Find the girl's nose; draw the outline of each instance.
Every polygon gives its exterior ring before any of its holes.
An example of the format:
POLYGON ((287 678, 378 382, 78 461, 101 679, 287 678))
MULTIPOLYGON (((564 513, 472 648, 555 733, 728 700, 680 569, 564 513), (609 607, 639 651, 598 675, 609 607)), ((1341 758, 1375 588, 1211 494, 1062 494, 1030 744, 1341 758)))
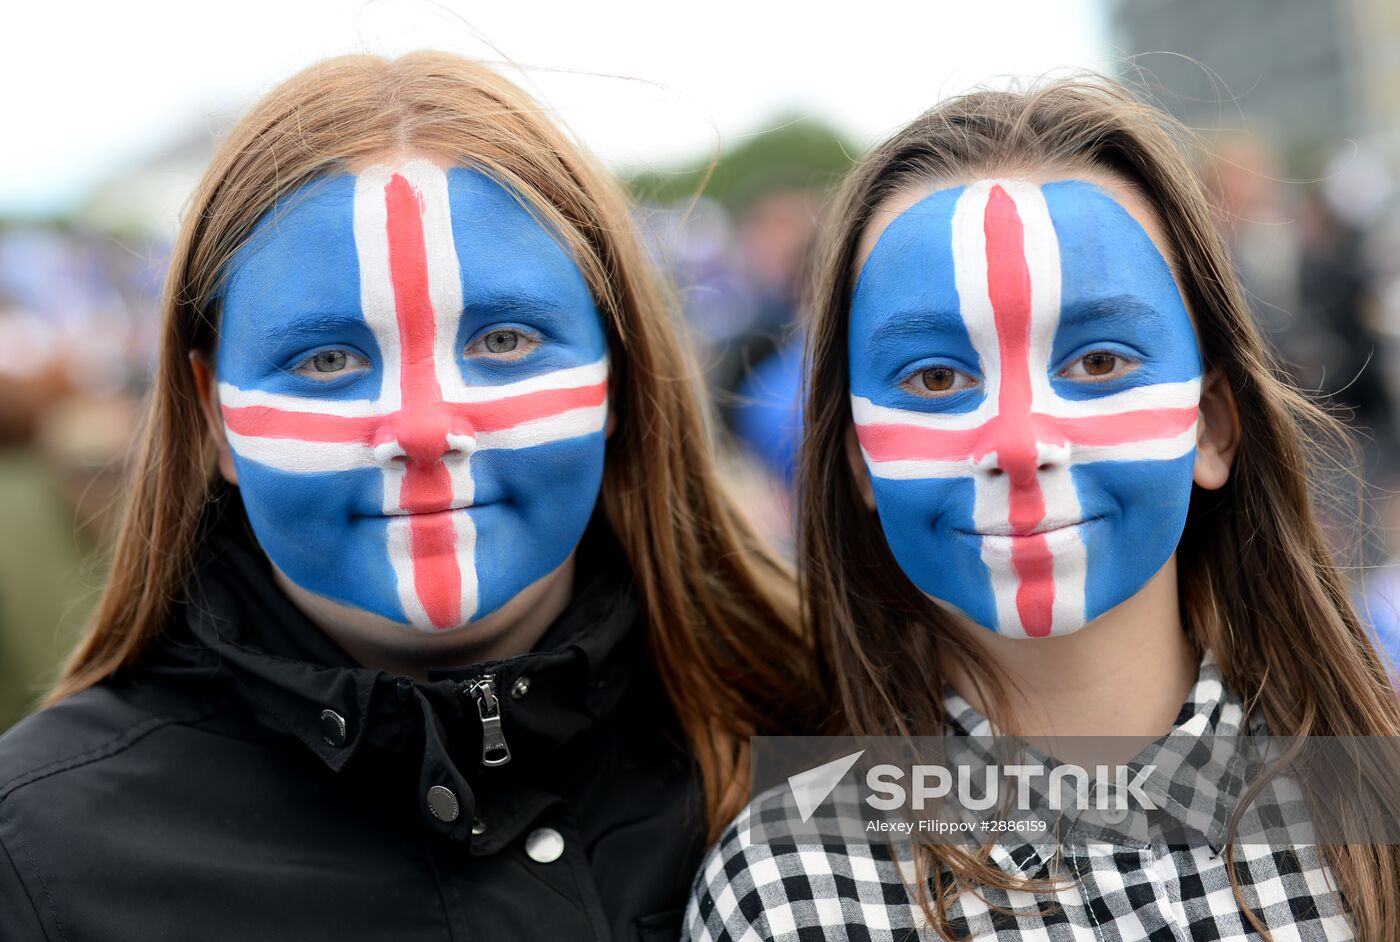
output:
POLYGON ((1009 475, 1013 486, 1033 486, 1039 474, 1047 473, 1068 465, 1070 454, 1066 444, 1043 434, 1044 429, 1038 429, 1028 415, 1011 421, 1002 416, 987 439, 988 453, 979 464, 980 470, 990 476, 1009 475))
POLYGON ((463 428, 461 417, 455 423, 444 408, 420 408, 415 410, 401 410, 386 420, 382 443, 374 448, 375 461, 382 466, 394 461, 426 466, 469 454, 474 448, 474 438, 469 428, 463 428))

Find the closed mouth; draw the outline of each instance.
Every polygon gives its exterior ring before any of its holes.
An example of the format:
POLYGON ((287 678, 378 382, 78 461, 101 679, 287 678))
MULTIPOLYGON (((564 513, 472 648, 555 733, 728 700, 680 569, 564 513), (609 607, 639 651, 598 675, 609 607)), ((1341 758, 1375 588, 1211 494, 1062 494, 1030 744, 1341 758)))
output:
POLYGON ((448 519, 465 512, 467 508, 464 507, 460 508, 447 508, 439 510, 427 511, 406 511, 396 514, 391 514, 388 516, 405 516, 423 520, 444 519, 448 519))
POLYGON ((1014 540, 1045 536, 1064 531, 1070 531, 1100 519, 1099 517, 1091 517, 1075 521, 1044 521, 1029 530, 1015 530, 1009 527, 999 527, 978 531, 961 530, 964 534, 972 536, 1014 540))
POLYGON ((445 507, 413 509, 402 508, 388 511, 376 515, 390 519, 402 517, 409 517, 423 519, 443 518, 447 519, 471 509, 488 505, 484 503, 467 503, 458 505, 450 505, 445 507))

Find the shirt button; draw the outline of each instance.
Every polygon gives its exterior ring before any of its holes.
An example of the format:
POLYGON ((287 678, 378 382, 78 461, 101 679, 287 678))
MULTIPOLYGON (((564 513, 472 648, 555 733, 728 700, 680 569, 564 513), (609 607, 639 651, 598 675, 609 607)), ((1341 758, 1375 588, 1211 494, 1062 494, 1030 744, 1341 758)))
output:
POLYGON ((320 717, 323 740, 330 746, 339 747, 345 744, 347 737, 347 727, 344 718, 333 710, 327 709, 321 712, 320 717))
POLYGON ((457 797, 451 790, 443 786, 435 785, 428 790, 426 798, 429 810, 438 820, 449 823, 455 821, 459 815, 460 809, 457 797))
POLYGON ((513 699, 520 699, 527 695, 530 688, 530 681, 528 676, 522 676, 515 681, 511 688, 511 695, 513 699))
POLYGON ((558 831, 552 828, 541 828, 530 833, 526 840, 525 849, 528 856, 537 863, 549 863, 557 860, 562 854, 564 850, 564 839, 558 831))

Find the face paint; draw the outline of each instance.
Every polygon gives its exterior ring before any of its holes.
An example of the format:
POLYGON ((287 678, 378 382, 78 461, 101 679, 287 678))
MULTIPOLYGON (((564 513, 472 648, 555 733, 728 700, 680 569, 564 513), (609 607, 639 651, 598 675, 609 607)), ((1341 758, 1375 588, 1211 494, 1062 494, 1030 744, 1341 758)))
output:
POLYGON ((570 255, 510 193, 479 171, 415 162, 312 182, 274 208, 233 262, 224 299, 217 362, 221 407, 243 498, 254 532, 270 558, 293 583, 312 593, 424 630, 448 629, 487 616, 563 563, 576 546, 592 513, 602 478, 608 368, 606 335, 583 276, 570 255))
POLYGON ((866 260, 853 296, 849 337, 853 416, 885 536, 899 565, 919 589, 990 629, 1012 636, 1038 637, 1072 632, 1135 594, 1169 559, 1181 538, 1191 491, 1201 362, 1192 324, 1169 268, 1144 229, 1106 191, 1086 182, 984 181, 935 193, 895 218, 866 260))

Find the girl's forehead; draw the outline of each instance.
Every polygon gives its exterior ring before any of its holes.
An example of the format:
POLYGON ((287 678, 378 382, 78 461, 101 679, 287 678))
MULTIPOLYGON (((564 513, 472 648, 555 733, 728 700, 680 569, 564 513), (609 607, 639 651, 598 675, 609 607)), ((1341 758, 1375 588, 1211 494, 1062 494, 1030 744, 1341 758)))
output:
POLYGON ((852 294, 850 329, 864 336, 873 332, 908 334, 910 322, 960 324, 959 330, 973 330, 990 323, 993 313, 986 300, 990 280, 1004 286, 1008 279, 1024 278, 1036 319, 1068 329, 1088 321, 1131 318, 1143 329, 1153 324, 1188 337, 1192 332, 1190 317, 1173 272, 1148 232, 1115 194, 1094 181, 1072 178, 1037 182, 1000 178, 953 185, 914 195, 914 201, 890 220, 866 259, 852 294))
MULTIPOLYGON (((900 188, 882 202, 872 213, 857 243, 854 278, 858 281, 871 254, 889 229, 900 219, 903 225, 915 224, 922 217, 928 225, 937 225, 942 213, 950 218, 958 195, 973 187, 984 186, 998 179, 1030 184, 1038 187, 1068 190, 1074 194, 1075 201, 1091 206, 1097 204, 1099 214, 1112 210, 1125 215, 1143 231, 1161 257, 1170 259, 1171 253, 1160 225, 1147 202, 1130 186, 1111 175, 1080 169, 1024 174, 1008 174, 1000 177, 974 176, 949 180, 922 180, 900 188)), ((1055 219, 1062 239, 1068 234, 1063 231, 1073 225, 1074 219, 1055 219)))
POLYGON ((282 198, 262 217, 231 262, 224 293, 225 313, 248 307, 263 311, 272 303, 286 311, 329 306, 341 311, 359 307, 361 275, 385 226, 393 224, 394 214, 386 202, 399 168, 414 185, 410 187, 423 226, 438 225, 440 238, 425 238, 426 245, 443 256, 434 261, 460 270, 464 303, 514 297, 566 305, 583 304, 591 300, 583 276, 567 248, 523 204, 521 199, 482 170, 468 167, 443 167, 435 162, 421 161, 399 166, 378 164, 361 168, 359 173, 338 173, 315 178, 282 198), (440 176, 440 185, 431 188, 417 183, 434 177, 422 169, 432 166, 440 176))

